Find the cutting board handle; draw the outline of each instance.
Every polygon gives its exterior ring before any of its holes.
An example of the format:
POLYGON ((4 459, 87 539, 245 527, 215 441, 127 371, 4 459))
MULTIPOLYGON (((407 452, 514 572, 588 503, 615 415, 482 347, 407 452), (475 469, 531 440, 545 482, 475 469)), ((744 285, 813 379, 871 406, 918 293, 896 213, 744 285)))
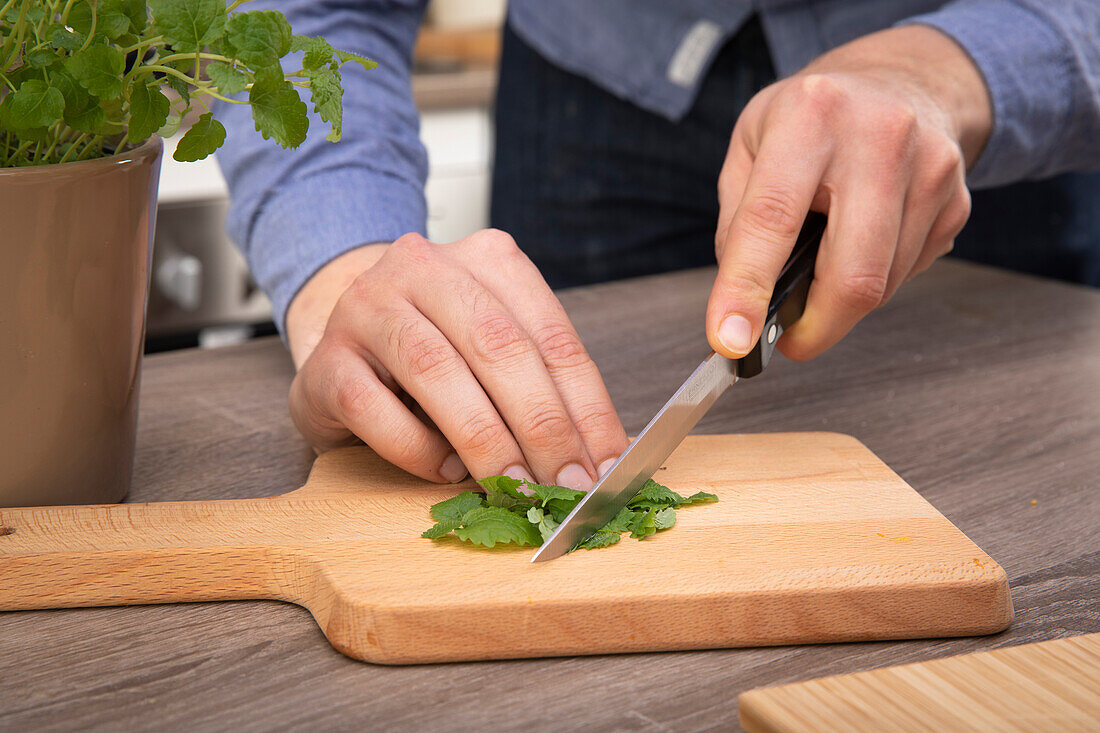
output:
POLYGON ((295 553, 292 546, 276 548, 273 539, 287 539, 277 526, 278 497, 252 500, 48 507, 0 509, 0 610, 24 610, 45 608, 269 598, 298 602, 317 572, 310 560, 295 553))

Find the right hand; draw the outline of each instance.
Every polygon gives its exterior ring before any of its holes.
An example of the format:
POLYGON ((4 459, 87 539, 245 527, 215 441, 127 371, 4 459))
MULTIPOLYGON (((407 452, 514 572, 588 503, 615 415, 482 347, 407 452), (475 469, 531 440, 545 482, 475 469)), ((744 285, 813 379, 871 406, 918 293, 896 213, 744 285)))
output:
POLYGON ((453 244, 436 244, 412 233, 389 245, 369 245, 332 261, 308 282, 287 311, 287 336, 299 371, 290 388, 290 411, 298 429, 317 449, 324 450, 362 440, 385 459, 418 476, 437 482, 459 482, 469 473, 478 478, 500 474, 586 490, 627 446, 625 433, 599 373, 563 309, 537 270, 506 233, 486 229, 453 244))

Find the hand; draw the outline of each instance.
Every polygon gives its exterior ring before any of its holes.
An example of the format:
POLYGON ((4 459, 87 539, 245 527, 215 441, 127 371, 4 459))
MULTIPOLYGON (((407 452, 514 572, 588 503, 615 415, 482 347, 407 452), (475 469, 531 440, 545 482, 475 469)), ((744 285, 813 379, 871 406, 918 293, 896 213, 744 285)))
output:
POLYGON ((966 162, 974 162, 989 135, 992 116, 988 94, 978 70, 960 47, 940 32, 925 26, 891 29, 856 40, 821 57, 797 74, 767 87, 749 102, 736 124, 719 182, 720 215, 716 238, 719 271, 708 305, 706 329, 713 348, 732 359, 745 355, 760 336, 772 289, 810 209, 829 214, 804 315, 782 338, 777 347, 791 359, 811 359, 837 342, 867 313, 888 300, 901 285, 950 250, 971 209, 964 180, 966 162))
POLYGON ((319 450, 363 440, 384 458, 414 474, 436 482, 459 482, 470 472, 476 477, 502 474, 586 490, 627 446, 625 433, 600 376, 563 309, 532 263, 505 233, 488 229, 453 244, 434 244, 412 233, 389 245, 369 245, 334 260, 310 280, 290 306, 287 322, 288 340, 299 371, 290 390, 290 411, 299 430, 319 450))

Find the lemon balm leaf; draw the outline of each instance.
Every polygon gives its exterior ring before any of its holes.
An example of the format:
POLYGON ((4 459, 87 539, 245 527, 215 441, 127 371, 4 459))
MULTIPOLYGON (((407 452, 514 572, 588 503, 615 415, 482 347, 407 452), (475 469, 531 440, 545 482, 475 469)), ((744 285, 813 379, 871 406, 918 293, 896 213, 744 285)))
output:
POLYGON ((209 113, 204 113, 191 127, 180 140, 173 155, 174 159, 181 162, 189 162, 204 159, 220 147, 224 141, 226 134, 225 128, 209 113))
POLYGON ((305 104, 301 99, 292 84, 279 74, 265 74, 254 82, 249 92, 249 99, 256 128, 265 139, 271 138, 284 148, 295 148, 304 141, 308 128, 308 121, 305 104))
POLYGON ((525 518, 503 508, 490 506, 473 509, 466 513, 461 520, 463 526, 454 530, 455 535, 462 540, 487 547, 493 547, 497 544, 541 545, 542 539, 536 527, 525 518))
POLYGON ((194 52, 217 41, 224 33, 226 22, 226 4, 224 0, 149 0, 148 6, 152 11, 154 19, 154 31, 165 38, 175 51, 185 53, 194 52))

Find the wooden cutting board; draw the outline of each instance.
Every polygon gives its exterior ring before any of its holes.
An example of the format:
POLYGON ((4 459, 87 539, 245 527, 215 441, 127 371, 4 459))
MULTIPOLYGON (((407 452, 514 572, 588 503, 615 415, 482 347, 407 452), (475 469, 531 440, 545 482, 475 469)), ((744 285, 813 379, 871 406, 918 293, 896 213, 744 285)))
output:
POLYGON ((432 485, 394 468, 365 448, 344 448, 319 457, 305 486, 282 496, 258 499, 12 509, 0 509, 0 523, 10 532, 0 537, 0 610, 243 599, 280 599, 308 608, 333 646, 351 657, 383 664, 988 634, 1007 628, 1013 615, 1005 572, 856 439, 834 433, 689 436, 656 477, 680 493, 704 490, 718 494, 719 503, 680 509, 676 527, 644 541, 626 539, 612 548, 576 552, 547 563, 530 564, 531 548, 478 549, 455 540, 429 541, 418 535, 432 523, 427 507, 468 487, 432 485))
POLYGON ((1087 635, 827 678, 746 692, 739 697, 740 722, 748 733, 804 733, 842 731, 906 732, 945 731, 978 731, 1063 732, 1100 730, 1100 634, 1087 635))

